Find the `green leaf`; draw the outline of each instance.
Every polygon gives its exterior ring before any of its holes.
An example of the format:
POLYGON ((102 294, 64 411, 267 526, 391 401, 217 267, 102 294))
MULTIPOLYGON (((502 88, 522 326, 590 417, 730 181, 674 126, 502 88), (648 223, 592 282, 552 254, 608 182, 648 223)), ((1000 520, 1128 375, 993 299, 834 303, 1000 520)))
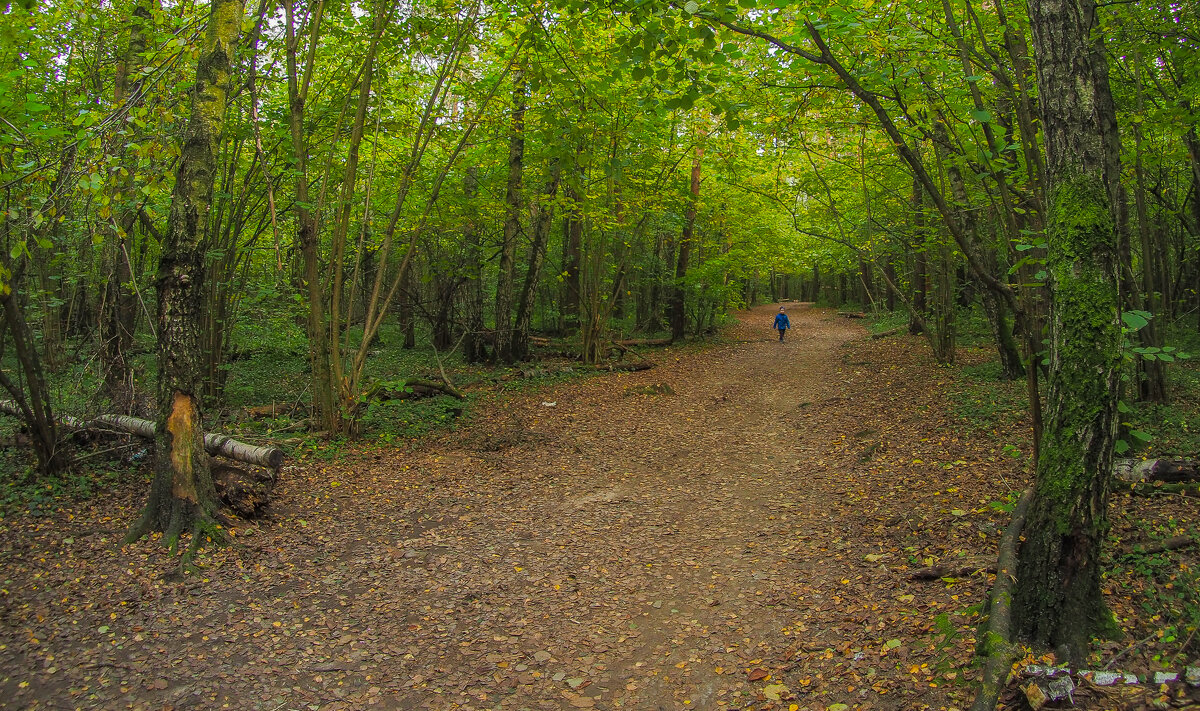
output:
POLYGON ((689 0, 684 6, 684 11, 688 14, 695 14, 699 8, 699 4, 694 0, 689 0))
POLYGON ((985 110, 974 109, 969 113, 975 120, 981 123, 991 123, 993 120, 991 113, 985 110))
POLYGON ((1144 327, 1149 323, 1149 319, 1142 315, 1146 312, 1132 311, 1122 312, 1122 320, 1127 327, 1135 331, 1144 327))

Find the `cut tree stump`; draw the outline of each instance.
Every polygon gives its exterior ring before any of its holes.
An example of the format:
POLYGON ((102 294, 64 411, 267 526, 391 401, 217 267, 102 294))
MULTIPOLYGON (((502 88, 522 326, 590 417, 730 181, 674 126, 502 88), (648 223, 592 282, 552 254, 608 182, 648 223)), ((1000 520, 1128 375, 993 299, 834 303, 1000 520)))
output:
POLYGON ((244 519, 251 519, 260 516, 269 504, 277 478, 273 470, 252 465, 243 467, 222 462, 212 465, 213 481, 218 497, 237 516, 244 519))

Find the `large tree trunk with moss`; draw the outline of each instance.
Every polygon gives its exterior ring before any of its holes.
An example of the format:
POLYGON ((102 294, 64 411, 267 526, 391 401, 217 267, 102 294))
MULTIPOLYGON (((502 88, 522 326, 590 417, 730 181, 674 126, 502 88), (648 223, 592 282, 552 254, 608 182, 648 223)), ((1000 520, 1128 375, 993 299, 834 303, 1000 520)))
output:
POLYGON ((208 244, 208 214, 212 199, 218 151, 231 84, 231 64, 244 9, 241 0, 212 0, 208 25, 198 59, 190 119, 185 132, 157 278, 158 370, 158 418, 155 442, 155 471, 149 498, 139 523, 130 531, 130 540, 152 531, 162 531, 172 546, 183 531, 191 531, 193 550, 215 531, 213 524, 218 502, 205 447, 201 414, 200 381, 201 363, 200 332, 205 278, 205 251, 208 244))
POLYGON ((1119 155, 1112 154, 1115 118, 1108 86, 1106 59, 1102 45, 1089 36, 1096 20, 1092 0, 1033 0, 1031 12, 1046 149, 1049 196, 1048 256, 1052 297, 1050 319, 1051 341, 1048 408, 1037 473, 1036 492, 1019 557, 1014 607, 1017 636, 1035 644, 1054 647, 1075 660, 1083 659, 1091 636, 1109 625, 1100 587, 1100 547, 1105 531, 1113 447, 1117 420, 1120 333, 1116 266, 1118 244, 1112 212, 1112 186, 1119 178, 1119 155))

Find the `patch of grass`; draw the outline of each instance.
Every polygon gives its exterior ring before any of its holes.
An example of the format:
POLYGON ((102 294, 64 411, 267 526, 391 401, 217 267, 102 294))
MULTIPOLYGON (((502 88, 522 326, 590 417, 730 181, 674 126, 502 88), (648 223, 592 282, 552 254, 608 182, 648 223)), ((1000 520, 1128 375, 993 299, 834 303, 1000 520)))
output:
POLYGON ((360 419, 363 436, 369 439, 390 443, 403 439, 416 439, 437 431, 453 429, 459 419, 475 400, 472 396, 463 401, 448 395, 414 400, 373 401, 367 405, 360 419))
POLYGON ((24 450, 6 450, 0 453, 0 518, 19 512, 34 516, 51 514, 64 500, 85 500, 108 492, 118 484, 135 475, 136 467, 125 467, 116 462, 103 462, 91 467, 78 466, 51 477, 42 476, 37 473, 31 459, 24 450))
POLYGON ((958 347, 983 347, 994 349, 995 345, 990 326, 982 309, 976 304, 969 308, 957 310, 955 324, 957 343, 958 347))
POLYGON ((900 328, 907 327, 909 320, 908 313, 902 310, 896 311, 876 311, 867 313, 866 323, 868 330, 874 333, 879 333, 891 330, 895 328, 900 328))
POLYGON ((964 365, 957 368, 958 378, 948 393, 953 413, 971 429, 989 432, 1015 425, 1026 416, 1028 408, 1027 392, 1023 381, 1002 381, 999 364, 994 359, 979 363, 964 365))

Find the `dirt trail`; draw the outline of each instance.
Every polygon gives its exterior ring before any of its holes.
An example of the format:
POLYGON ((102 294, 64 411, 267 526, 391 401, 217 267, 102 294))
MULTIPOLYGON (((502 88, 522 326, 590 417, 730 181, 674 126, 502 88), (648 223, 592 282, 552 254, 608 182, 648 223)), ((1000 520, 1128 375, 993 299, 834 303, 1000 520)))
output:
MULTIPOLYGON (((744 313, 730 344, 696 353, 665 352, 655 370, 578 382, 505 402, 478 424, 412 456, 379 450, 348 466, 309 464, 287 480, 277 523, 237 532, 247 547, 213 554, 206 580, 162 581, 172 562, 151 541, 71 563, 39 580, 20 573, 6 594, 0 664, 32 673, 0 673, 0 706, 37 707, 305 709, 595 708, 608 709, 826 708, 832 704, 878 709, 943 708, 967 692, 938 689, 933 667, 971 647, 965 607, 986 589, 986 577, 908 590, 907 557, 950 554, 954 539, 987 540, 995 526, 983 516, 969 523, 950 508, 980 506, 979 492, 960 493, 955 481, 975 481, 957 441, 901 434, 916 421, 938 423, 927 362, 914 363, 910 347, 857 342, 871 360, 847 361, 846 345, 866 334, 861 327, 826 311, 791 304, 792 331, 781 345, 769 327, 775 306, 744 313), (943 611, 956 632, 937 641, 932 619, 943 611), (668 385, 674 394, 640 394, 647 385, 668 385)), ((72 524, 60 519, 23 532, 0 556, 24 572, 37 556, 54 555, 72 524)), ((133 498, 111 517, 128 521, 137 502, 133 498)))

